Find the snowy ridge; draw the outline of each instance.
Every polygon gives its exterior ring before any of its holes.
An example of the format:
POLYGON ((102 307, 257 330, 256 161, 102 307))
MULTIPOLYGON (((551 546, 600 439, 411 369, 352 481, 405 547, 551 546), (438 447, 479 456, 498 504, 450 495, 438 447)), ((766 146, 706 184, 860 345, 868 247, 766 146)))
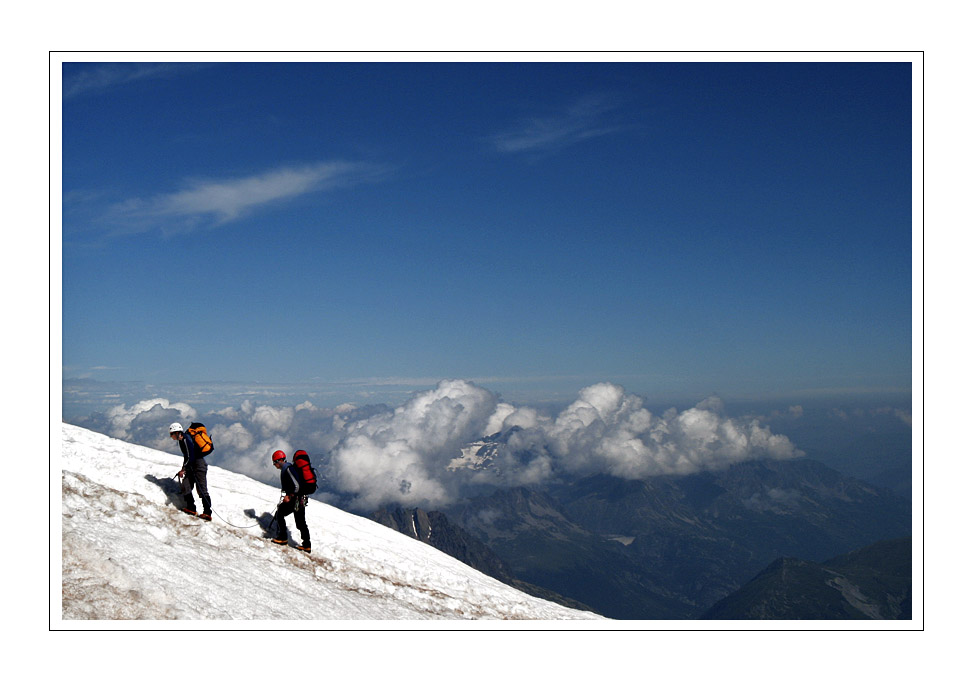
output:
POLYGON ((473 470, 482 470, 490 467, 500 448, 500 444, 493 441, 482 440, 467 445, 461 449, 461 456, 455 458, 448 463, 447 470, 454 470, 466 468, 473 470))
POLYGON ((123 442, 65 423, 62 427, 62 619, 233 619, 260 620, 295 619, 343 620, 518 619, 564 620, 597 619, 601 617, 534 598, 501 583, 428 546, 381 525, 311 500, 306 514, 313 542, 313 555, 272 544, 264 536, 257 519, 268 520, 278 501, 279 490, 244 476, 211 466, 208 477, 215 515, 210 523, 179 513, 170 496, 176 484, 170 479, 180 467, 182 457, 123 442))

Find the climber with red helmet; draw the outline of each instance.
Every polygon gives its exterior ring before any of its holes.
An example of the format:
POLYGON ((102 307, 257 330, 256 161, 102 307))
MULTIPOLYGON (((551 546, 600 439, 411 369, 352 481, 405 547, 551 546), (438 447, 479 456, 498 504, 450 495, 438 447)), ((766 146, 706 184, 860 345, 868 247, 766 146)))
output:
POLYGON ((294 514, 294 521, 301 535, 302 543, 299 549, 307 553, 311 552, 310 534, 305 519, 305 510, 307 503, 307 496, 300 493, 302 478, 294 465, 287 463, 285 452, 278 450, 272 454, 272 464, 281 471, 281 485, 283 497, 275 513, 273 521, 277 524, 277 535, 271 540, 275 543, 283 545, 288 544, 288 530, 285 521, 285 517, 290 514, 294 514))

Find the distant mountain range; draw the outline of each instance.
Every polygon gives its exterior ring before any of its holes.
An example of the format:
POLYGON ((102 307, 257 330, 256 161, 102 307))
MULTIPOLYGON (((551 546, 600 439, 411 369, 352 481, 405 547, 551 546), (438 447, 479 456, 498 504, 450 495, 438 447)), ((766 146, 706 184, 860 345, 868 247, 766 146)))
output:
MULTIPOLYGON (((605 616, 623 619, 689 619, 713 615, 709 608, 735 592, 781 557, 788 567, 822 565, 832 558, 880 541, 911 534, 911 505, 907 499, 843 475, 809 459, 742 462, 722 471, 683 476, 664 476, 635 481, 600 475, 538 488, 500 488, 487 495, 472 497, 437 512, 385 510, 373 518, 405 532, 513 585, 517 582, 564 597, 563 604, 587 606, 605 616)), ((451 467, 490 468, 498 446, 489 439, 467 447, 451 467)), ((885 618, 898 618, 907 608, 876 611, 885 618)), ((757 615, 725 618, 764 618, 757 615)))
POLYGON ((703 615, 704 619, 732 620, 745 619, 774 619, 779 620, 802 619, 911 619, 911 605, 911 538, 904 538, 881 542, 821 563, 816 563, 794 558, 780 558, 737 591, 721 600, 703 615))
POLYGON ((516 577, 506 563, 502 560, 486 545, 449 520, 443 513, 436 511, 428 512, 418 508, 386 507, 371 515, 374 521, 430 545, 487 575, 519 589, 528 594, 569 607, 585 611, 593 611, 590 607, 576 600, 569 599, 551 590, 522 581, 516 577))

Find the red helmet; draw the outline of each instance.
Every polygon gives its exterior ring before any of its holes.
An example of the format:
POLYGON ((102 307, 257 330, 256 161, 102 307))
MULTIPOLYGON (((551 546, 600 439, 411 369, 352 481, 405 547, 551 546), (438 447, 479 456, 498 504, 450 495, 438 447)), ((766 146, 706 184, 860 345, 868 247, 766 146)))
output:
POLYGON ((276 450, 272 455, 272 462, 276 463, 286 458, 286 454, 280 450, 276 450))

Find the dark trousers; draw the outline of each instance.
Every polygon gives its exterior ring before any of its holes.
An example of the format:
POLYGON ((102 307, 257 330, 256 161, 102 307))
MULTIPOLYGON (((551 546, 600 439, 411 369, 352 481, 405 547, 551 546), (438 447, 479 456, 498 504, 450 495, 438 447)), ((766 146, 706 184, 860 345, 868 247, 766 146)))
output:
POLYGON ((305 515, 305 508, 307 501, 307 496, 294 496, 291 501, 280 504, 275 514, 274 519, 276 526, 277 533, 276 535, 279 540, 287 540, 289 532, 284 518, 293 513, 295 524, 301 535, 303 546, 311 548, 310 535, 306 522, 305 515))
POLYGON ((181 489, 188 508, 195 511, 196 507, 192 491, 194 486, 201 499, 205 514, 211 514, 211 501, 207 486, 207 463, 203 458, 188 462, 184 468, 185 474, 181 481, 181 489))

